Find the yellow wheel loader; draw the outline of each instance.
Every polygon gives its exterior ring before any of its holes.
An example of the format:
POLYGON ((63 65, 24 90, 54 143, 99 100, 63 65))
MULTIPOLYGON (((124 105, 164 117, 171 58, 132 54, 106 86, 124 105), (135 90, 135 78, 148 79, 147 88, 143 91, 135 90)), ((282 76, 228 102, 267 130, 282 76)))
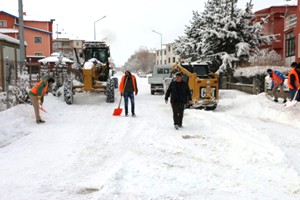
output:
POLYGON ((190 88, 192 96, 192 107, 197 108, 209 110, 214 110, 217 106, 219 99, 219 88, 218 75, 209 71, 208 63, 199 63, 195 62, 193 63, 186 63, 176 64, 172 66, 171 71, 172 73, 176 72, 180 72, 183 74, 183 78, 188 84, 190 88))
POLYGON ((81 74, 80 77, 80 83, 75 85, 73 83, 72 76, 68 76, 68 78, 65 82, 64 87, 64 98, 67 104, 73 104, 73 96, 76 91, 102 92, 107 95, 106 102, 113 103, 115 99, 114 93, 114 89, 118 87, 118 81, 117 77, 113 77, 113 71, 110 67, 109 59, 110 57, 110 51, 109 47, 104 42, 94 41, 88 42, 88 41, 83 44, 83 52, 80 53, 80 57, 85 61, 81 64, 75 50, 77 61, 80 65, 78 70, 81 74))

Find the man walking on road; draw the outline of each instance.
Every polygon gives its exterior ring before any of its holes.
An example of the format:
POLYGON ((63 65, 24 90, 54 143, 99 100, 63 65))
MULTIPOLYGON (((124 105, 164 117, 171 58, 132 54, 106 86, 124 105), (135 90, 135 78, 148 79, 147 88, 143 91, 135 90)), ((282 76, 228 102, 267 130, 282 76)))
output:
POLYGON ((181 129, 183 120, 184 108, 185 104, 190 103, 191 103, 191 93, 188 84, 184 81, 183 80, 182 74, 179 72, 177 72, 175 77, 175 81, 172 81, 169 86, 166 92, 165 97, 165 102, 168 103, 168 99, 171 95, 171 103, 173 114, 173 116, 174 126, 176 130, 180 127, 181 129))

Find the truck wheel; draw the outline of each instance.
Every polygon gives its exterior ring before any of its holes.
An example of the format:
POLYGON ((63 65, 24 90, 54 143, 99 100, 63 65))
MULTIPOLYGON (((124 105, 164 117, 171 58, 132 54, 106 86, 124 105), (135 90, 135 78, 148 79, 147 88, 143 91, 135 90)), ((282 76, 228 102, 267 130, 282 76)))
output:
POLYGON ((151 91, 151 95, 154 95, 155 91, 151 91))
POLYGON ((109 79, 107 83, 106 90, 107 90, 106 93, 107 97, 106 95, 106 102, 109 103, 114 103, 115 99, 114 88, 115 90, 115 81, 113 79, 109 79))
POLYGON ((64 98, 65 102, 69 105, 73 104, 73 85, 72 78, 69 76, 68 76, 64 83, 64 98))

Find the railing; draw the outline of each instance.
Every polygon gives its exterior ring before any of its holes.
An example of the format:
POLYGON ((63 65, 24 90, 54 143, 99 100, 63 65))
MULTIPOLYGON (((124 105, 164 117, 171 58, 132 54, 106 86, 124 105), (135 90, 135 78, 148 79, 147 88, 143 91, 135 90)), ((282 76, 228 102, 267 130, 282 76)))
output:
POLYGON ((290 15, 285 18, 285 25, 284 29, 286 30, 290 29, 294 27, 296 27, 297 22, 297 18, 295 14, 294 15, 290 15))

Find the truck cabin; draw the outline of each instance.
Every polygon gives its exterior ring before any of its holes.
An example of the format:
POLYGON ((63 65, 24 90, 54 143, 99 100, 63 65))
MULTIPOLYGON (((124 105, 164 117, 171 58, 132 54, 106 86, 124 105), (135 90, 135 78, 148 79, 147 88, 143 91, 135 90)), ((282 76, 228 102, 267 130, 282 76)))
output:
POLYGON ((109 53, 109 49, 105 48, 86 48, 86 50, 85 48, 83 52, 84 54, 84 60, 87 61, 92 58, 96 58, 98 60, 102 63, 108 63, 109 53))
POLYGON ((99 42, 93 41, 95 42, 85 42, 83 46, 83 51, 80 57, 83 57, 84 61, 86 62, 93 58, 97 59, 101 64, 98 64, 97 66, 98 76, 98 80, 101 81, 107 81, 109 78, 109 63, 110 51, 109 46, 108 46, 103 42, 99 42))

